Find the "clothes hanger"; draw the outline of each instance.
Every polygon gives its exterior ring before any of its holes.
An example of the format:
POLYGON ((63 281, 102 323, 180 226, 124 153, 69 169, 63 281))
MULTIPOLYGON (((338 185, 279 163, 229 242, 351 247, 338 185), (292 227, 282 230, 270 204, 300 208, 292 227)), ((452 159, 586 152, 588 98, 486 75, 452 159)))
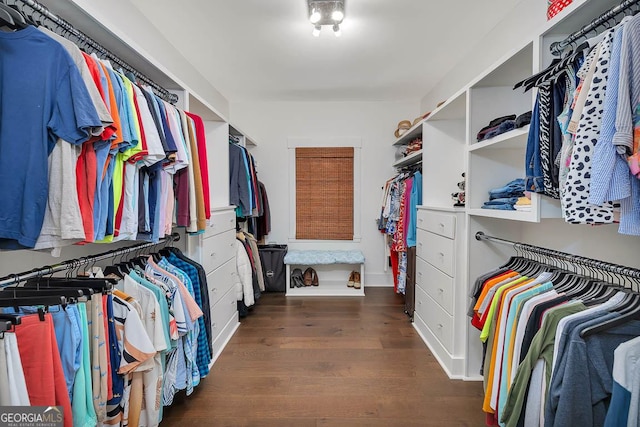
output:
POLYGON ((0 9, 6 12, 10 15, 13 22, 13 27, 17 29, 21 29, 25 28, 29 25, 24 15, 17 10, 5 4, 0 2, 0 9))
POLYGON ((9 322, 13 325, 18 325, 22 323, 21 315, 18 314, 0 313, 0 320, 9 322))
POLYGON ((67 299, 63 296, 30 296, 26 297, 16 297, 0 298, 0 307, 9 307, 32 306, 52 306, 59 305, 66 307, 67 303, 67 299))
POLYGON ((104 278, 83 278, 41 277, 28 279, 25 283, 25 287, 67 288, 86 289, 91 289, 95 292, 105 293, 111 291, 113 287, 117 282, 115 279, 106 277, 104 278))
POLYGON ((17 26, 16 25, 11 15, 4 9, 0 8, 0 26, 5 26, 13 29, 17 26))
POLYGON ((631 294, 630 303, 627 310, 619 316, 608 320, 603 321, 595 325, 588 327, 580 332, 580 336, 583 338, 606 331, 613 328, 630 322, 636 320, 640 320, 640 294, 634 294, 631 294))
POLYGON ((0 292, 0 298, 11 297, 16 298, 21 297, 44 296, 62 296, 66 298, 69 303, 76 302, 78 298, 85 296, 82 290, 70 288, 52 288, 44 289, 29 287, 4 287, 0 292))

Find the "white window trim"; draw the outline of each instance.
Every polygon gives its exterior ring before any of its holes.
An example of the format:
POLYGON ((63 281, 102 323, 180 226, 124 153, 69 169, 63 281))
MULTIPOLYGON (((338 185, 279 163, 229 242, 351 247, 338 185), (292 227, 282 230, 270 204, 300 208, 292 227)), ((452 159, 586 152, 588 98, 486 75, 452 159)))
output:
POLYGON ((288 138, 287 142, 289 157, 289 194, 290 198, 289 225, 289 236, 288 241, 291 243, 315 243, 322 242, 339 244, 349 242, 358 243, 362 240, 361 229, 361 160, 362 137, 297 138, 295 138, 288 138), (354 196, 353 215, 354 221, 353 225, 354 235, 352 240, 308 240, 296 239, 296 160, 295 149, 299 147, 354 147, 354 157, 353 161, 354 171, 354 196))

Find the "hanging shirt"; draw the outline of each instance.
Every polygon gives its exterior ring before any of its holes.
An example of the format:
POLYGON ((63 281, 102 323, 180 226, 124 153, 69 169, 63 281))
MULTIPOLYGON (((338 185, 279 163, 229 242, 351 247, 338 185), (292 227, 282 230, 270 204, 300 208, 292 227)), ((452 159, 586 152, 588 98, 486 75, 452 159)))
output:
POLYGON ((0 59, 0 92, 5 106, 0 113, 0 146, 3 154, 0 159, 0 179, 3 183, 0 193, 1 200, 12 202, 0 204, 0 248, 33 248, 41 230, 47 201, 48 187, 48 168, 47 159, 58 138, 73 144, 81 144, 91 136, 93 130, 102 126, 101 122, 86 87, 72 58, 61 45, 32 26, 18 31, 0 33, 0 49, 3 53, 0 59))

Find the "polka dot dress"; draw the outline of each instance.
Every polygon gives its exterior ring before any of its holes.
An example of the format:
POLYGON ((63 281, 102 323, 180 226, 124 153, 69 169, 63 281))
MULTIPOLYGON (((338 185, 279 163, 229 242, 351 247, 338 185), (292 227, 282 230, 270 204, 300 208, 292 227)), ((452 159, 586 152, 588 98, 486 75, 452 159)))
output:
POLYGON ((603 224, 614 222, 612 203, 606 203, 601 207, 590 204, 588 200, 591 178, 592 161, 594 149, 599 137, 602 121, 603 109, 613 38, 613 31, 609 31, 601 42, 599 55, 591 84, 579 122, 567 177, 562 199, 565 219, 567 222, 579 224, 603 224))

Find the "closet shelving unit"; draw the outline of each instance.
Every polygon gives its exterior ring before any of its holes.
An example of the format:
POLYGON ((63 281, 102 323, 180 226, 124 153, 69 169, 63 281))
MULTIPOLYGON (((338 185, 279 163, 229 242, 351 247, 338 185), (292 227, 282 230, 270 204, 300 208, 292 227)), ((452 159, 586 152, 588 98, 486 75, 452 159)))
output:
POLYGON ((241 130, 236 126, 229 124, 229 134, 236 136, 240 138, 240 145, 242 145, 249 149, 258 145, 256 141, 241 130))
MULTIPOLYGON (((396 147, 405 146, 409 144, 413 140, 422 136, 423 131, 422 126, 424 120, 421 120, 415 124, 396 140, 392 145, 396 147)), ((393 167, 398 169, 414 165, 422 161, 423 150, 421 149, 395 161, 392 165, 393 167)))
POLYGON ((587 227, 576 237, 576 226, 564 225, 558 200, 532 193, 532 212, 488 210, 480 208, 488 198, 488 191, 525 175, 525 154, 529 127, 514 130, 486 141, 476 142, 476 134, 493 119, 510 114, 518 115, 533 110, 536 91, 513 90, 514 84, 549 65, 553 57, 549 48, 552 43, 563 39, 620 2, 613 0, 575 0, 572 4, 534 34, 458 91, 419 125, 423 138, 423 205, 419 207, 414 326, 450 378, 480 380, 482 352, 478 331, 471 327, 467 315, 469 289, 480 274, 503 263, 513 254, 512 249, 496 245, 489 247, 475 240, 475 232, 480 231, 514 240, 575 252, 574 246, 583 247, 588 256, 614 261, 607 245, 619 244, 620 240, 638 249, 637 240, 628 243, 616 233, 616 229, 601 227, 594 231, 587 227), (466 172, 466 207, 454 209, 450 193, 458 191, 456 186, 466 172))

